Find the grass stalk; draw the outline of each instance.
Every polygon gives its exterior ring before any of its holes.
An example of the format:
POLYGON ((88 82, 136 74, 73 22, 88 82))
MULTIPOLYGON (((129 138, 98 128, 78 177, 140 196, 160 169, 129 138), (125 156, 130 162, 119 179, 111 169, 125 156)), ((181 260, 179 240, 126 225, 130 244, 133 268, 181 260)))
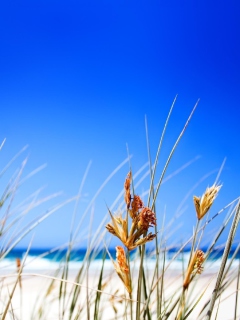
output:
MULTIPOLYGON (((160 187, 170 161, 176 148, 184 133, 189 123, 198 104, 199 100, 198 100, 188 118, 185 124, 170 153, 164 167, 157 186, 155 194, 152 201, 151 210, 153 210, 160 187)), ((140 302, 141 300, 141 289, 143 276, 144 272, 143 271, 143 264, 145 252, 145 246, 142 246, 140 263, 138 280, 137 301, 140 302)), ((153 167, 157 168, 156 167, 158 161, 158 154, 159 154, 162 142, 165 132, 166 126, 168 122, 172 109, 175 103, 176 97, 171 108, 165 125, 159 145, 158 151, 155 163, 156 165, 153 167)), ((154 169, 152 174, 151 176, 151 180, 148 204, 150 203, 150 199, 152 195, 152 189, 155 171, 155 169, 154 169)), ((140 317, 140 303, 137 303, 136 316, 136 317, 140 317)), ((158 280, 156 284, 158 287, 158 280)))
POLYGON ((238 297, 240 278, 240 258, 238 261, 238 269, 237 280, 236 295, 235 301, 234 316, 234 320, 237 320, 238 303, 238 297))
POLYGON ((174 153, 182 137, 185 132, 190 121, 196 109, 199 102, 199 100, 198 100, 191 112, 185 124, 183 129, 182 130, 175 143, 170 153, 166 162, 159 180, 158 184, 156 188, 155 195, 152 204, 152 208, 156 201, 161 184, 166 172, 167 168, 174 153))
POLYGON ((238 303, 239 288, 240 282, 240 260, 239 258, 239 263, 237 276, 236 287, 235 303, 234 314, 234 320, 237 320, 238 303))
POLYGON ((94 311, 94 320, 98 320, 98 316, 100 308, 100 301, 102 293, 101 292, 103 277, 104 265, 106 257, 106 249, 103 254, 102 261, 102 265, 99 277, 98 284, 98 290, 99 290, 96 294, 95 304, 94 311))
POLYGON ((226 244, 225 250, 224 251, 221 265, 218 274, 215 286, 210 303, 209 309, 205 318, 206 320, 210 320, 211 318, 213 309, 215 304, 219 289, 221 285, 223 277, 224 271, 227 261, 228 256, 232 245, 233 241, 238 225, 240 217, 240 203, 239 201, 236 211, 229 234, 226 244))
POLYGON ((25 262, 29 252, 31 245, 31 241, 28 247, 28 248, 24 257, 21 265, 18 272, 16 281, 15 282, 11 292, 9 296, 9 298, 4 311, 2 316, 1 320, 5 320, 9 307, 11 304, 12 299, 16 288, 20 280, 21 282, 21 275, 24 265, 25 262))

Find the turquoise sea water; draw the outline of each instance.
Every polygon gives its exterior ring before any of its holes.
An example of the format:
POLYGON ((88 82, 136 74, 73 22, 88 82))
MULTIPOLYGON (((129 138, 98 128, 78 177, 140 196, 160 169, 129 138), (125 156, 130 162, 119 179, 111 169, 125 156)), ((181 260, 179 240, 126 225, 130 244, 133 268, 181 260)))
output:
MULTIPOLYGON (((54 270, 58 268, 65 259, 67 251, 66 249, 62 250, 46 249, 47 248, 38 249, 30 249, 29 253, 26 259, 24 270, 26 271, 31 270, 54 270)), ((18 258, 22 260, 26 253, 26 248, 13 249, 4 259, 0 260, 0 272, 12 271, 16 271, 16 259, 18 258)), ((87 249, 74 249, 71 254, 69 266, 73 269, 79 269, 87 253, 87 249)), ((218 268, 221 262, 221 258, 224 252, 224 248, 217 250, 213 250, 206 263, 208 263, 208 270, 215 272, 218 268)), ((182 253, 178 255, 170 265, 170 269, 175 270, 181 270, 183 262, 187 263, 190 253, 189 249, 185 249, 182 253)), ((91 266, 93 268, 99 268, 102 264, 102 259, 105 253, 105 250, 101 250, 96 253, 92 251, 91 255, 92 259, 91 266)), ((146 259, 149 268, 154 268, 155 264, 155 255, 150 251, 146 251, 146 259)), ((166 265, 170 262, 178 250, 180 248, 171 248, 166 253, 166 265)), ((113 268, 112 263, 108 254, 106 254, 105 268, 113 268)), ((238 261, 240 258, 240 253, 239 250, 234 260, 233 267, 238 265, 238 261)), ((116 255, 115 247, 108 250, 113 259, 115 259, 116 255)), ((137 260, 138 251, 136 250, 131 253, 131 258, 137 260)), ((233 247, 229 255, 229 262, 234 252, 237 249, 233 247)), ((202 248, 205 253, 208 248, 202 248)))

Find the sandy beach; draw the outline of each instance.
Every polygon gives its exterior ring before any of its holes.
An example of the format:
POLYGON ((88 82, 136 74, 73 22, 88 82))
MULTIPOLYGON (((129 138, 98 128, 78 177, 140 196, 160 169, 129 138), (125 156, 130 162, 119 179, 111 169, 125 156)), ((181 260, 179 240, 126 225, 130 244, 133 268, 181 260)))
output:
MULTIPOLYGON (((31 272, 24 272, 21 281, 22 286, 21 289, 18 282, 6 319, 14 319, 10 313, 14 310, 15 319, 31 320, 40 319, 49 320, 68 319, 68 313, 70 302, 67 295, 64 304, 59 304, 59 289, 60 281, 56 280, 53 286, 49 287, 52 281, 51 277, 54 276, 53 272, 41 272, 41 270, 31 270, 31 272), (62 316, 63 309, 65 312, 64 316, 62 316)), ((122 319, 123 316, 121 312, 124 308, 124 302, 122 299, 126 293, 120 280, 117 275, 113 272, 108 271, 104 276, 103 283, 103 292, 100 307, 103 319, 109 320, 114 319, 122 319)), ((198 278, 196 283, 192 283, 192 288, 189 288, 188 294, 191 300, 203 293, 202 299, 188 319, 192 320, 201 319, 198 315, 201 309, 205 303, 210 297, 215 285, 216 275, 212 274, 203 274, 198 278)), ((89 276, 84 278, 84 280, 81 284, 81 291, 78 298, 78 307, 81 312, 79 319, 88 319, 86 304, 90 303, 90 319, 94 319, 93 315, 94 311, 94 305, 93 301, 95 301, 98 277, 94 275, 94 270, 90 270, 89 276)), ((212 319, 215 319, 215 313, 218 306, 218 320, 233 320, 236 295, 236 281, 233 281, 225 291, 221 298, 221 302, 219 306, 217 301, 215 310, 212 319)), ((164 293, 165 299, 173 293, 177 289, 181 287, 182 279, 179 273, 170 272, 165 276, 164 283, 164 293)), ((4 303, 11 293, 16 277, 12 274, 7 277, 7 271, 1 287, 1 314, 4 309, 4 303)), ((67 287, 67 292, 70 293, 73 287, 77 270, 70 270, 68 280, 70 282, 67 287)), ((173 320, 177 312, 173 312, 174 316, 167 318, 173 320)), ((155 307, 154 303, 150 306, 153 311, 155 307)), ((133 292, 133 297, 136 297, 135 292, 133 292)), ((238 320, 239 318, 239 310, 238 311, 238 320)), ((135 309, 135 302, 133 304, 135 309)))

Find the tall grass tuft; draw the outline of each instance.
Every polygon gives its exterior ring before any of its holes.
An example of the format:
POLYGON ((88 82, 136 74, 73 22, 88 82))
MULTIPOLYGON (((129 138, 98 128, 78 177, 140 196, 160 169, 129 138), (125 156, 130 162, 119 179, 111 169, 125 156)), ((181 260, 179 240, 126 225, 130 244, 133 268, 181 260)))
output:
MULTIPOLYGON (((1 219, 0 232, 1 247, 0 264, 20 241, 50 215, 71 201, 76 201, 68 241, 64 246, 46 251, 41 257, 55 253, 58 266, 54 272, 26 272, 27 255, 21 260, 17 260, 16 273, 4 272, 0 273, 1 291, 0 311, 1 319, 67 320, 88 319, 101 320, 127 319, 131 320, 148 319, 165 320, 169 319, 180 320, 190 319, 195 320, 226 320, 239 319, 239 283, 240 279, 239 246, 235 240, 240 217, 240 205, 239 198, 233 200, 216 213, 212 215, 212 207, 221 195, 222 185, 217 183, 221 168, 215 181, 210 187, 205 185, 202 196, 195 195, 192 188, 189 193, 192 197, 192 211, 196 221, 192 236, 180 243, 168 243, 178 229, 175 216, 168 224, 165 214, 157 214, 156 200, 161 198, 160 190, 163 183, 189 166, 193 161, 189 162, 174 173, 166 176, 170 162, 198 105, 198 100, 163 165, 158 181, 156 173, 160 166, 159 159, 171 114, 176 103, 175 97, 166 120, 159 143, 155 159, 151 158, 147 122, 145 118, 147 142, 148 163, 134 174, 131 165, 129 156, 107 177, 83 212, 80 221, 77 221, 78 205, 90 166, 89 164, 83 177, 77 196, 55 206, 30 223, 19 229, 19 220, 40 204, 60 195, 56 194, 39 200, 40 189, 31 195, 28 202, 22 204, 16 214, 13 208, 16 192, 26 179, 22 177, 27 161, 25 160, 6 186, 0 200, 1 219), (93 233, 92 226, 95 209, 95 201, 105 186, 117 172, 127 164, 131 168, 122 176, 123 188, 112 205, 106 208, 106 214, 98 228, 93 233), (76 263, 77 267, 73 268, 75 250, 87 236, 83 231, 83 220, 89 216, 89 227, 87 237, 87 247, 81 262, 76 263), (219 239, 229 229, 222 257, 214 257, 219 251, 219 239), (26 300, 29 283, 33 283, 35 303, 29 306, 26 300), (145 197, 137 193, 142 182, 149 177, 149 186, 145 197), (225 215, 219 230, 209 231, 213 220, 225 215), (229 302, 231 307, 226 315, 225 309, 229 302), (111 246, 111 240, 116 243, 114 251, 111 246), (115 205, 121 202, 117 210, 115 205)), ((7 171, 18 157, 18 154, 3 170, 0 177, 7 171)), ((215 172, 211 172, 202 178, 198 184, 215 172)), ((29 177, 39 171, 35 170, 29 177)), ((183 206, 184 198, 179 207, 183 206)))

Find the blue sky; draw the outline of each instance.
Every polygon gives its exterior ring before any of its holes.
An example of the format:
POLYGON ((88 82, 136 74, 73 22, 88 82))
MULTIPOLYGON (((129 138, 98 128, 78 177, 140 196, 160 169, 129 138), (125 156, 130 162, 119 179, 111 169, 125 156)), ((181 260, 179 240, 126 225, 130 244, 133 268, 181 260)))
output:
MULTIPOLYGON (((161 224, 164 209, 169 222, 174 215, 181 201, 193 186, 206 174, 219 168, 226 156, 226 163, 220 178, 223 186, 212 212, 214 213, 239 195, 239 140, 240 136, 239 117, 239 99, 240 77, 239 40, 240 30, 239 5, 237 1, 183 1, 52 1, 9 1, 1 4, 0 17, 0 95, 1 119, 0 140, 7 139, 1 153, 1 169, 25 145, 30 146, 16 161, 1 180, 1 191, 17 166, 28 156, 28 162, 24 172, 25 176, 40 165, 47 163, 47 167, 20 187, 16 200, 16 204, 43 185, 42 197, 62 190, 64 195, 36 209, 22 221, 23 226, 50 206, 76 195, 88 163, 92 162, 83 190, 84 198, 80 203, 77 218, 78 219, 104 180, 127 156, 126 143, 128 144, 133 171, 137 172, 148 160, 145 129, 145 115, 147 115, 151 154, 154 159, 165 120, 174 97, 179 95, 166 133, 157 175, 159 177, 164 163, 187 118, 199 97, 200 103, 180 143, 168 169, 167 176, 197 156, 200 158, 161 187, 158 203, 158 220, 161 224)), ((57 212, 35 230, 34 246, 55 246, 67 241, 74 205, 70 204, 57 212)), ((99 225, 106 213, 106 203, 110 206, 122 188, 128 168, 127 163, 106 186, 100 194, 94 204, 93 231, 99 225)), ((176 225, 185 225, 174 235, 174 239, 181 239, 191 234, 196 221, 191 199, 194 194, 201 195, 207 186, 215 181, 216 172, 201 183, 189 196, 183 216, 176 221, 176 225)), ((140 194, 147 189, 149 182, 148 177, 136 192, 140 194)), ((224 215, 212 224, 214 230, 219 227, 224 215)), ((89 226, 89 214, 83 225, 83 231, 89 226)), ((29 236, 20 244, 27 245, 29 236)))

